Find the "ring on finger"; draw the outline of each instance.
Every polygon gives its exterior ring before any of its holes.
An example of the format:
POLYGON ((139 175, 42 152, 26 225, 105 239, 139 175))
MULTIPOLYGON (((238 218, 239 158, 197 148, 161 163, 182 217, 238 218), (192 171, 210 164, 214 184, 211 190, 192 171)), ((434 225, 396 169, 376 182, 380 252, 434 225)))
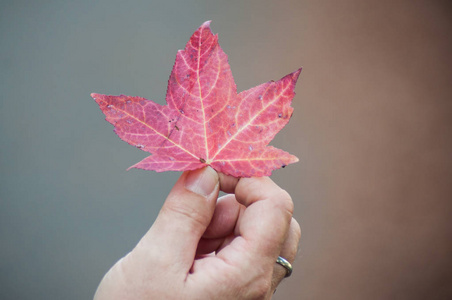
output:
POLYGON ((286 273, 285 278, 291 276, 293 269, 292 265, 285 259, 283 257, 279 256, 277 257, 276 263, 282 266, 286 269, 286 273))

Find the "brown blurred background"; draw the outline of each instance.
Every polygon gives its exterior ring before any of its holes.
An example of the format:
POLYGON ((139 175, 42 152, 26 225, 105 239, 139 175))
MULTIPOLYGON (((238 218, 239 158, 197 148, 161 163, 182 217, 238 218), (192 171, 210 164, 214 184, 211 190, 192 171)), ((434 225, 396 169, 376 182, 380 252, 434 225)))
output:
MULTIPOLYGON (((301 84, 298 90, 294 121, 289 128, 290 135, 299 137, 294 152, 298 150, 301 157, 301 176, 292 167, 289 186, 297 203, 296 214, 301 222, 303 234, 300 257, 295 266, 298 271, 293 275, 300 284, 291 286, 299 295, 296 299, 452 299, 452 30, 451 3, 435 1, 329 1, 298 5, 300 9, 310 11, 300 17, 305 33, 300 44, 306 45, 300 55, 304 67, 301 84)), ((280 299, 291 299, 293 292, 280 288, 280 299)), ((281 172, 277 176, 283 181, 286 174, 281 172)))
POLYGON ((279 287, 274 299, 452 299, 452 5, 447 1, 331 1, 118 1, 17 1, 0 1, 0 177, 0 299, 90 299, 102 276, 115 261, 129 251, 151 224, 179 173, 158 173, 124 169, 145 157, 144 153, 119 140, 89 96, 91 92, 143 96, 163 103, 167 81, 177 49, 183 48, 191 33, 206 20, 212 19, 212 31, 219 33, 220 43, 227 54, 239 91, 272 79, 277 79, 303 66, 294 101, 295 113, 289 124, 272 143, 300 157, 300 163, 275 172, 272 178, 292 195, 295 203, 295 216, 301 224, 303 236, 293 275, 279 287))

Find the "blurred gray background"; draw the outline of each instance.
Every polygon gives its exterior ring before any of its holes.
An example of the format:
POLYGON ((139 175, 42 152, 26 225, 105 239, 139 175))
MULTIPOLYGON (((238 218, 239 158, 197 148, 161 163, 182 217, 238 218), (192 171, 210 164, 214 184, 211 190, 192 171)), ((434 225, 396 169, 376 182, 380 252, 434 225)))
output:
POLYGON ((300 157, 301 162, 275 172, 272 178, 293 196, 296 216, 303 231, 300 254, 294 266, 294 274, 278 288, 275 299, 452 299, 452 293, 452 118, 452 11, 449 1, 332 1, 194 1, 85 1, 33 1, 0 1, 0 299, 90 299, 104 273, 134 246, 151 225, 168 192, 181 173, 159 173, 125 169, 147 155, 121 141, 89 95, 93 92, 142 96, 164 104, 167 81, 177 50, 183 48, 191 34, 206 20, 212 20, 212 31, 220 35, 220 44, 228 55, 239 91, 285 75, 303 66, 294 101, 295 113, 289 124, 272 143, 300 157))

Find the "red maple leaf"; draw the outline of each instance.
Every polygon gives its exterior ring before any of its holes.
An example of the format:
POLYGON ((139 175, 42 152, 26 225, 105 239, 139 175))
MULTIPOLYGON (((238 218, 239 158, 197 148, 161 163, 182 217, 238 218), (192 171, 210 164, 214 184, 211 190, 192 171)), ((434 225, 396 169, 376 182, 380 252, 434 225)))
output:
POLYGON ((161 105, 140 97, 91 94, 110 123, 114 125, 116 134, 128 143, 152 154, 131 167, 160 172, 192 170, 209 165, 217 171, 237 177, 268 176, 273 170, 298 161, 298 158, 282 150, 267 145, 288 122, 294 109, 290 106, 294 93, 294 88, 301 69, 290 74, 275 82, 271 81, 237 94, 236 87, 226 55, 218 44, 218 36, 211 33, 209 20, 203 24, 191 37, 184 50, 178 51, 173 69, 169 79, 166 98, 167 105, 161 105))

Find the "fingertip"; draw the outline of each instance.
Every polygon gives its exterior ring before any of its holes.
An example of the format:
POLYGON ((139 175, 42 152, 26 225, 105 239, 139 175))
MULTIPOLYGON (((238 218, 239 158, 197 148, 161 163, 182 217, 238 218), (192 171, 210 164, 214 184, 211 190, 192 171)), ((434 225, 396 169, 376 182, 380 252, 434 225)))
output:
POLYGON ((207 197, 216 191, 216 187, 219 181, 219 177, 216 171, 210 167, 206 167, 196 170, 187 172, 184 184, 185 188, 193 192, 202 196, 207 197))
POLYGON ((240 179, 232 176, 221 173, 218 173, 219 177, 220 186, 220 190, 226 193, 234 193, 235 191, 235 189, 240 179))

